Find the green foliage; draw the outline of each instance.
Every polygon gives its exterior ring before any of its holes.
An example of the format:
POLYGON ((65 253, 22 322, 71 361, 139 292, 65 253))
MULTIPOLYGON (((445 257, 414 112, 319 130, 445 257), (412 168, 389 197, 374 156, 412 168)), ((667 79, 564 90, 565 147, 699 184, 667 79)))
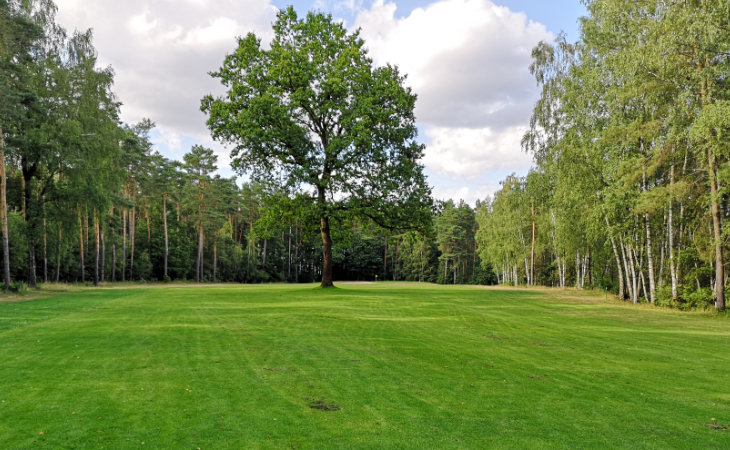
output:
POLYGON ((55 23, 56 6, 48 0, 0 1, 0 116, 7 172, 11 277, 33 287, 37 278, 72 282, 128 279, 257 282, 309 282, 320 276, 331 251, 334 278, 432 281, 444 283, 515 284, 609 288, 624 298, 684 308, 701 308, 710 303, 704 290, 715 281, 714 298, 722 297, 730 234, 722 217, 730 206, 730 110, 728 5, 710 0, 677 3, 588 0, 581 38, 572 45, 562 36, 534 48, 532 70, 541 93, 522 145, 535 156, 536 166, 526 177, 508 176, 494 196, 472 206, 454 200, 432 207, 420 162, 424 147, 416 142, 415 97, 396 66, 375 67, 358 32, 351 33, 331 16, 314 13, 298 18, 292 7, 278 14, 270 46, 252 34, 244 37, 214 75, 228 91, 221 97, 206 96, 201 103, 214 138, 232 145, 234 166, 253 177, 246 184, 214 175, 216 155, 196 144, 180 163, 157 155, 150 136, 155 123, 148 119, 129 126, 118 121, 120 103, 112 91, 113 69, 99 67, 91 31, 68 33, 55 23))
POLYGON ((707 302, 704 289, 714 282, 718 309, 723 309, 728 240, 721 214, 728 206, 730 109, 730 86, 727 75, 730 64, 730 19, 727 2, 702 1, 678 3, 645 1, 593 0, 585 2, 589 14, 583 19, 580 39, 572 45, 561 34, 552 45, 544 42, 534 48, 531 68, 541 92, 522 146, 534 155, 537 166, 526 178, 507 177, 494 197, 481 204, 477 212, 479 254, 484 262, 494 265, 501 282, 513 283, 528 279, 534 263, 535 281, 547 285, 610 288, 624 298, 686 308, 703 307, 707 302), (529 239, 532 230, 536 231, 536 242, 529 239))
POLYGON ((464 284, 473 278, 476 264, 476 245, 474 239, 476 226, 474 210, 462 201, 456 206, 452 201, 446 201, 434 221, 436 240, 441 254, 439 258, 441 265, 438 282, 443 283, 464 284))
POLYGON ((135 258, 134 273, 134 279, 140 281, 150 281, 152 278, 152 274, 153 270, 151 262, 148 253, 144 252, 140 252, 138 256, 135 258))
POLYGON ((477 264, 474 268, 474 273, 470 279, 468 284, 487 285, 494 285, 498 284, 497 276, 493 268, 489 262, 482 264, 477 264))
POLYGON ((701 288, 685 294, 681 297, 683 301, 680 301, 680 308, 685 309, 708 309, 714 306, 714 294, 711 288, 701 288))
POLYGON ((27 266, 27 260, 28 250, 27 245, 25 224, 20 213, 16 211, 10 211, 8 217, 10 249, 10 258, 11 278, 15 280, 19 279, 24 280, 26 275, 25 270, 27 266))
POLYGON ((712 289, 708 288, 693 288, 690 286, 685 286, 680 297, 676 298, 672 298, 671 286, 663 286, 658 290, 656 304, 660 306, 684 310, 708 310, 714 307, 714 294, 712 289))
POLYGON ((428 236, 415 232, 407 232, 400 242, 400 267, 399 269, 400 279, 413 281, 430 282, 436 282, 437 278, 439 263, 439 254, 436 242, 428 236))
POLYGON ((12 281, 10 288, 10 292, 12 292, 22 296, 28 294, 28 284, 22 281, 14 281, 13 283, 12 281))
POLYGON ((241 172, 250 173, 254 179, 267 184, 279 183, 288 191, 299 194, 314 191, 309 199, 315 206, 323 237, 323 287, 331 285, 330 261, 332 256, 330 220, 342 212, 369 219, 388 229, 425 228, 430 220, 430 193, 419 161, 423 154, 423 146, 417 143, 414 110, 416 97, 404 84, 404 78, 394 66, 374 67, 357 32, 349 34, 343 25, 327 15, 312 13, 299 20, 293 6, 279 13, 273 26, 274 37, 269 48, 262 47, 259 38, 252 34, 240 39, 236 51, 226 57, 221 68, 213 74, 229 91, 222 97, 207 96, 202 101, 202 110, 210 115, 207 122, 214 138, 232 146, 233 166, 241 172))
POLYGON ((349 239, 341 243, 335 245, 333 255, 333 261, 335 264, 335 275, 337 279, 348 280, 365 280, 370 281, 374 280, 377 275, 382 273, 383 258, 382 253, 383 249, 382 242, 378 242, 377 238, 356 234, 349 239))

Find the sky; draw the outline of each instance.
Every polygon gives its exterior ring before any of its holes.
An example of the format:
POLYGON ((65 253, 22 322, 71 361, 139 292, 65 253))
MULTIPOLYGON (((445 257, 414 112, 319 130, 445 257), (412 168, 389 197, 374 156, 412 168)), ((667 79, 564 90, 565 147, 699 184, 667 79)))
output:
POLYGON ((151 136, 156 149, 166 157, 179 160, 197 143, 215 150, 222 176, 233 176, 228 149, 211 139, 199 103, 205 94, 223 95, 222 85, 207 74, 219 68, 226 54, 235 51, 237 37, 253 32, 267 43, 272 37, 271 25, 278 9, 293 4, 301 16, 311 10, 329 13, 351 30, 359 29, 375 65, 395 64, 407 75, 406 82, 418 96, 415 110, 420 142, 426 145, 423 162, 435 199, 462 199, 471 204, 498 191, 500 181, 510 174, 526 175, 533 158, 521 150, 520 141, 526 130, 539 91, 528 69, 531 49, 541 40, 552 41, 562 30, 570 42, 579 38, 578 18, 586 14, 579 0, 303 0, 57 0, 59 23, 70 31, 92 28, 100 66, 112 66, 116 74, 114 90, 122 103, 121 120, 131 124, 148 117, 157 125, 151 136))

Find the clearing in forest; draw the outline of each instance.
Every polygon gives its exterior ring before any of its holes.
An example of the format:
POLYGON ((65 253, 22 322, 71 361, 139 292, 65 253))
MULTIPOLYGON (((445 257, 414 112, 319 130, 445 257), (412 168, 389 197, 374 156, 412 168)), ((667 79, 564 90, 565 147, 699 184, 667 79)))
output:
POLYGON ((0 303, 0 445, 4 448, 226 448, 460 448, 621 447, 644 448, 729 448, 730 440, 730 323, 727 316, 632 307, 576 292, 379 283, 375 284, 342 284, 336 289, 321 290, 311 285, 226 286, 76 290, 29 301, 0 303))

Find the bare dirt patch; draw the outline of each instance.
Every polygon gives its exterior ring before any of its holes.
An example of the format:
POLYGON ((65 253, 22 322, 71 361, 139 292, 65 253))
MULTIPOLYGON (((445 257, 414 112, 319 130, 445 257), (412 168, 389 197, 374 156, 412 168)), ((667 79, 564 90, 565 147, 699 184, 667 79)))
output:
POLYGON ((328 403, 322 400, 314 400, 309 403, 309 407, 312 409, 317 409, 325 411, 338 411, 342 409, 332 401, 328 403))

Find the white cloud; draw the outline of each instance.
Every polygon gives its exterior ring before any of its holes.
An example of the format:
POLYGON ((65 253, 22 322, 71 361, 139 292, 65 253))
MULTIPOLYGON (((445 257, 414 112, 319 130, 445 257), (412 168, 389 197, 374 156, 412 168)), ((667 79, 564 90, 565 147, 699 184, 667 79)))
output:
POLYGON ((70 30, 93 28, 101 65, 112 65, 116 73, 114 89, 122 102, 122 120, 132 124, 148 116, 168 133, 189 136, 206 136, 205 117, 199 110, 201 97, 209 93, 220 93, 223 87, 207 73, 220 67, 226 54, 235 50, 237 37, 252 32, 269 37, 276 10, 268 0, 155 0, 97 1, 57 0, 59 23, 70 30))
POLYGON ((436 187, 433 192, 434 198, 441 200, 453 200, 456 202, 463 200, 467 203, 473 205, 475 204, 477 200, 483 201, 488 197, 493 196, 493 194, 501 189, 501 186, 496 182, 494 183, 481 184, 473 186, 445 187, 436 187))
MULTIPOLYGON (((552 40, 553 36, 543 25, 529 20, 523 13, 515 13, 488 0, 442 0, 414 10, 407 17, 397 18, 395 4, 376 0, 370 9, 359 14, 355 22, 376 64, 395 63, 408 77, 407 82, 418 95, 416 118, 425 132, 427 148, 424 163, 430 172, 448 175, 464 183, 460 191, 451 189, 454 195, 466 195, 467 190, 475 194, 474 184, 490 178, 490 172, 502 174, 506 171, 526 172, 532 159, 521 151, 520 140, 526 129, 537 94, 535 83, 528 70, 531 59, 531 49, 541 40, 552 40)), ((495 185, 497 180, 491 179, 488 184, 495 185)))
POLYGON ((185 39, 182 41, 187 45, 207 45, 213 43, 230 42, 230 37, 239 34, 239 26, 237 22, 229 18, 223 17, 219 17, 209 22, 209 26, 201 27, 197 27, 186 34, 185 39))
POLYGON ((430 125, 510 127, 520 122, 525 123, 535 98, 535 84, 528 70, 531 49, 541 40, 551 40, 552 36, 543 25, 528 21, 524 13, 513 13, 507 8, 495 5, 488 0, 443 0, 413 11, 409 17, 395 19, 396 5, 377 0, 371 9, 360 14, 355 25, 362 28, 362 35, 375 60, 380 64, 388 62, 397 64, 408 76, 408 81, 419 95, 416 113, 419 121, 430 125))
POLYGON ((517 170, 522 171, 527 170, 531 163, 531 157, 520 150, 520 141, 525 130, 521 127, 514 127, 497 133, 488 128, 460 128, 434 127, 426 130, 426 135, 430 143, 427 147, 423 163, 434 172, 440 174, 450 175, 463 180, 474 180, 491 171, 517 170))
POLYGON ((181 135, 165 127, 157 126, 154 131, 151 137, 151 142, 156 146, 162 146, 169 150, 174 155, 181 156, 190 149, 185 149, 184 150, 181 135))
POLYGON ((158 21, 150 18, 150 12, 146 10, 139 14, 132 16, 128 21, 128 28, 130 32, 134 35, 138 35, 144 37, 148 35, 157 25, 158 21))

